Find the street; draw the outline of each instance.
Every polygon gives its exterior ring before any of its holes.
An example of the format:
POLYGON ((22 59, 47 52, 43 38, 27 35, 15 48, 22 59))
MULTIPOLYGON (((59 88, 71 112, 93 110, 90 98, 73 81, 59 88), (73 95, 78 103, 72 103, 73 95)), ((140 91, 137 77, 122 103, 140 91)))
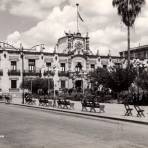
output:
POLYGON ((91 117, 76 116, 63 113, 59 113, 50 111, 45 111, 34 109, 16 106, 12 105, 0 104, 0 148, 148 148, 148 126, 144 125, 124 122, 102 119, 91 117))

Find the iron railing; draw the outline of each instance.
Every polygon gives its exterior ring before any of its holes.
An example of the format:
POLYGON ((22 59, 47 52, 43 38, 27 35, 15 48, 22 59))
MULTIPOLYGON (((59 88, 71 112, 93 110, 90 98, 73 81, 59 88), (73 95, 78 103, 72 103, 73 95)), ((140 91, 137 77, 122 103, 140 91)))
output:
POLYGON ((20 76, 21 73, 20 70, 8 70, 8 75, 11 76, 20 76))

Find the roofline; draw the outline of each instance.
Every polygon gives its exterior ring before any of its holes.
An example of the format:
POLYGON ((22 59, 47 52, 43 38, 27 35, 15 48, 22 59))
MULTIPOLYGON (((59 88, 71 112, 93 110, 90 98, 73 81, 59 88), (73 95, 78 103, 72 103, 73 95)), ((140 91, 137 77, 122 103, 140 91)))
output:
MULTIPOLYGON (((148 48, 148 45, 144 45, 142 46, 141 46, 130 48, 130 51, 133 51, 138 49, 139 50, 145 50, 145 48, 148 48)), ((120 51, 119 53, 127 52, 127 50, 123 50, 125 51, 120 51)))
MULTIPOLYGON (((38 51, 33 51, 30 49, 24 49, 23 52, 25 54, 38 54, 49 55, 53 55, 56 53, 52 52, 46 52, 42 51, 44 52, 38 51)), ((9 53, 20 53, 21 52, 18 47, 18 50, 11 48, 7 49, 6 50, 4 49, 0 50, 0 54, 1 53, 5 51, 9 53)), ((57 52, 58 56, 60 56, 63 57, 61 56, 66 57, 73 56, 73 54, 58 53, 57 52)), ((86 56, 90 58, 96 58, 100 56, 96 55, 90 54, 92 55, 87 54, 89 55, 83 55, 81 56, 86 56)), ((109 58, 108 54, 107 56, 101 55, 100 55, 101 58, 109 58)), ((111 58, 122 58, 119 56, 111 56, 111 58)))

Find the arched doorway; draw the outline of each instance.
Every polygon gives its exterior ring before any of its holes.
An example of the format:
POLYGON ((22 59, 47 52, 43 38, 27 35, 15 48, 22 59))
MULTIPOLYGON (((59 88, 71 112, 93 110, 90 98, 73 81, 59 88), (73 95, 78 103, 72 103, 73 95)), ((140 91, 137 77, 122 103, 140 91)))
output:
POLYGON ((75 83, 75 87, 78 92, 81 92, 83 87, 83 81, 81 80, 76 80, 75 83))

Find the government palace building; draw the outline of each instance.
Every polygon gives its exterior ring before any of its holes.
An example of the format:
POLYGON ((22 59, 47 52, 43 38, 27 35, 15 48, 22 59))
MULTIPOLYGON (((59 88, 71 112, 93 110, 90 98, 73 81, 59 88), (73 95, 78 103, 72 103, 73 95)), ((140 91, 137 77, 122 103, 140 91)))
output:
POLYGON ((110 68, 117 65, 121 64, 121 58, 117 56, 111 56, 110 54, 107 56, 103 56, 99 55, 99 51, 95 55, 91 50, 89 44, 89 37, 87 33, 84 37, 79 32, 74 34, 70 33, 67 33, 62 37, 58 39, 57 43, 53 52, 51 53, 44 50, 44 47, 41 43, 39 51, 37 48, 26 49, 20 46, 20 48, 16 48, 9 44, 8 43, 0 42, 0 91, 4 93, 9 93, 15 96, 22 93, 21 86, 22 82, 27 79, 31 80, 38 77, 42 78, 53 79, 54 81, 54 87, 56 90, 60 90, 64 88, 81 88, 85 89, 86 88, 91 87, 91 85, 87 75, 90 71, 92 71, 98 67, 106 68, 110 68))

